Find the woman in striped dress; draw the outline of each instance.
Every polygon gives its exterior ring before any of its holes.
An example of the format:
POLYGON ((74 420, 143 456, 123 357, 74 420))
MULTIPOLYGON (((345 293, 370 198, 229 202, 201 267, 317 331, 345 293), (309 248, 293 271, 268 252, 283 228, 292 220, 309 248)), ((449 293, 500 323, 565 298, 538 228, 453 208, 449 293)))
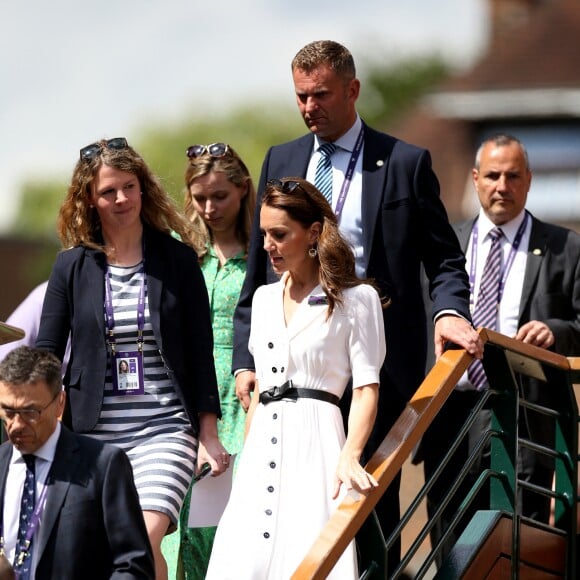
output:
POLYGON ((216 435, 220 409, 212 350, 213 344, 207 292, 194 250, 171 236, 173 230, 186 240, 188 226, 141 157, 121 138, 99 141, 82 148, 66 197, 59 213, 57 228, 64 250, 58 255, 49 281, 36 345, 56 353, 62 359, 69 332, 71 336, 71 355, 64 379, 68 402, 62 420, 75 431, 85 433, 123 448, 131 459, 135 481, 155 558, 157 580, 167 579, 167 566, 160 549, 163 536, 174 529, 196 465, 208 462, 216 475, 228 468, 229 456, 216 435))

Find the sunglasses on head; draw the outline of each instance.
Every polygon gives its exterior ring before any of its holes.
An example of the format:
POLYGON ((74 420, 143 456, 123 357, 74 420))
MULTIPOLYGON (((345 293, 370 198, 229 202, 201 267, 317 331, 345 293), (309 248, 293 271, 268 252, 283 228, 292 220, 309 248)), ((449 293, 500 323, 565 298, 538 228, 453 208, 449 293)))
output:
POLYGON ((219 142, 214 144, 204 145, 197 144, 191 146, 187 148, 186 153, 187 157, 191 159, 199 157, 206 154, 210 155, 211 157, 218 158, 226 156, 230 151, 230 147, 225 143, 219 142))
POLYGON ((104 146, 98 142, 93 143, 80 149, 80 159, 83 160, 89 161, 95 158, 103 149, 103 147, 114 150, 120 150, 128 148, 128 141, 123 137, 119 137, 104 141, 104 146))
POLYGON ((293 180, 270 179, 268 182, 268 185, 280 190, 284 193, 293 193, 297 188, 301 188, 300 182, 293 180))

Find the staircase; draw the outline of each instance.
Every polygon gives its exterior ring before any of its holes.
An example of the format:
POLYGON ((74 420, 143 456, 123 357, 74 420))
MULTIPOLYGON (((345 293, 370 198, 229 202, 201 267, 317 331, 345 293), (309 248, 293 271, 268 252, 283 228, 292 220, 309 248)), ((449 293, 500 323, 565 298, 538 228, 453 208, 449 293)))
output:
MULTIPOLYGON (((536 347, 524 344, 487 329, 480 329, 479 333, 485 345, 483 364, 490 381, 489 400, 482 403, 492 407, 492 432, 483 435, 492 441, 492 465, 477 481, 481 487, 486 479, 490 487, 489 510, 477 512, 434 577, 441 579, 469 578, 576 579, 576 533, 578 474, 578 409, 572 384, 580 382, 580 359, 566 358, 536 347), (554 525, 546 525, 521 516, 515 504, 518 489, 529 485, 517 478, 517 448, 522 445, 553 458, 556 466, 554 488, 530 490, 549 496, 554 504, 554 525), (534 441, 519 439, 517 429, 519 409, 526 407, 553 417, 555 428, 555 448, 546 448, 534 441), (519 395, 518 380, 522 374, 546 382, 545 388, 554 388, 555 381, 566 386, 558 395, 558 408, 545 408, 530 404, 519 395)), ((366 467, 379 482, 379 490, 357 500, 347 497, 339 507, 294 574, 293 579, 322 579, 327 576, 337 559, 371 513, 378 499, 401 469, 473 358, 464 351, 459 349, 446 351, 430 372, 366 467)), ((414 578, 432 578, 438 546, 429 547, 428 536, 434 521, 425 520, 421 505, 432 482, 427 481, 412 500, 391 537, 383 539, 380 533, 374 538, 376 557, 360 576, 366 580, 386 578, 385 561, 387 551, 396 536, 413 529, 413 538, 405 545, 401 563, 392 578, 404 577, 405 571, 413 568, 414 578), (418 526, 417 518, 424 520, 418 526)))

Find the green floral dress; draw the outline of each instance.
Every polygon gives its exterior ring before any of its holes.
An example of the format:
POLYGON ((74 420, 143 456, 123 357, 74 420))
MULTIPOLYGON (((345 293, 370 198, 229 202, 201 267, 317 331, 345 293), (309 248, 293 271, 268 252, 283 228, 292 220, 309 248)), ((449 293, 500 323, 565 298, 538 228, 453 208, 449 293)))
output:
MULTIPOLYGON (((233 316, 246 272, 246 260, 243 251, 231 258, 221 267, 213 249, 210 245, 201 265, 208 291, 214 337, 214 356, 219 389, 222 418, 218 423, 218 432, 220 440, 230 454, 238 453, 242 449, 244 435, 245 413, 235 394, 235 381, 231 371, 233 340, 233 316)), ((180 515, 181 557, 179 578, 190 580, 204 580, 207 568, 216 528, 187 528, 190 496, 188 492, 180 515)))

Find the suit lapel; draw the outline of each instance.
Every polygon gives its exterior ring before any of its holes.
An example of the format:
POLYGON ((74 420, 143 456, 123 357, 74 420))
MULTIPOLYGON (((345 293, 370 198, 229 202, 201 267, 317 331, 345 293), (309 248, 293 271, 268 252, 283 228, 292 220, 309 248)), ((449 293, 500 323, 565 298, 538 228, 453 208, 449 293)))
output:
POLYGON ((365 256, 370 256, 382 197, 387 177, 387 170, 392 150, 393 144, 380 138, 380 134, 374 131, 364 124, 364 145, 362 167, 362 200, 361 215, 362 219, 363 251, 365 256))
POLYGON ((464 253, 468 250, 467 249, 473 227, 477 218, 462 222, 453 226, 453 228, 456 234, 461 248, 464 253))
POLYGON ((10 443, 6 443, 0 447, 0 521, 3 521, 4 498, 6 490, 7 477, 9 468, 12 451, 13 447, 10 443))
POLYGON ((526 268, 524 277, 520 307, 519 317, 520 319, 530 299, 538 277, 540 268, 546 252, 547 244, 547 239, 539 221, 532 217, 532 224, 527 255, 526 268))
POLYGON ((98 325, 104 327, 103 305, 105 300, 104 291, 104 284, 103 282, 106 269, 105 257, 103 253, 92 249, 88 249, 87 254, 86 265, 81 274, 82 278, 82 288, 87 289, 95 317, 98 325))
POLYGON ((163 259, 159 251, 162 245, 158 243, 157 244, 152 231, 147 228, 144 230, 145 242, 145 249, 146 257, 144 266, 145 270, 147 290, 147 297, 150 319, 151 324, 154 330, 159 349, 163 352, 163 346, 161 333, 156 330, 161 328, 160 319, 162 290, 163 288, 162 280, 165 279, 165 268, 163 259))
POLYGON ((279 176, 270 176, 275 178, 280 177, 306 176, 314 144, 314 138, 313 134, 307 134, 297 141, 297 152, 288 157, 283 160, 284 165, 287 175, 279 176))
POLYGON ((63 426, 57 445, 53 462, 47 480, 48 486, 46 504, 42 518, 35 550, 38 550, 38 561, 40 559, 57 520, 72 480, 76 478, 76 474, 81 458, 78 452, 78 444, 71 433, 63 426))

